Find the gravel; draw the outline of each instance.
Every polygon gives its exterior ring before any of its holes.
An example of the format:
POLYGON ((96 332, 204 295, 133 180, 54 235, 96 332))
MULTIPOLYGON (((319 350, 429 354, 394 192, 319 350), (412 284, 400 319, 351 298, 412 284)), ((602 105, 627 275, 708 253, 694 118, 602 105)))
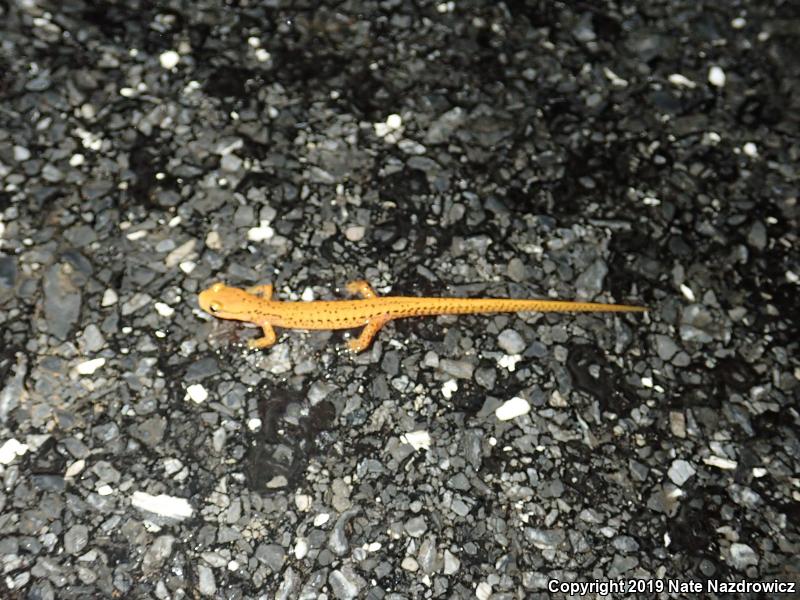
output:
POLYGON ((797 581, 798 392, 800 381, 795 315, 800 277, 797 150, 800 73, 787 5, 677 2, 652 6, 521 2, 316 3, 314 12, 288 2, 102 3, 17 2, 0 5, 0 475, 0 598, 542 598, 553 580, 797 581), (367 279, 381 295, 586 299, 646 305, 648 314, 480 315, 401 320, 384 326, 370 350, 354 358, 344 350, 346 333, 279 331, 278 345, 258 352, 245 347, 256 330, 200 312, 196 294, 217 280, 240 286, 273 283, 277 300, 344 298, 347 280, 367 279))

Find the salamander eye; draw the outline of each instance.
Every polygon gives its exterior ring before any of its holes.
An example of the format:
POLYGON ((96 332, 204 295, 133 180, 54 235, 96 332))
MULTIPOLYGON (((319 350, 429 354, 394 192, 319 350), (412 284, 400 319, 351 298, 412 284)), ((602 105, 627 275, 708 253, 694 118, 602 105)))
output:
POLYGON ((215 313, 221 310, 221 306, 217 303, 213 303, 209 305, 209 308, 212 313, 215 313))

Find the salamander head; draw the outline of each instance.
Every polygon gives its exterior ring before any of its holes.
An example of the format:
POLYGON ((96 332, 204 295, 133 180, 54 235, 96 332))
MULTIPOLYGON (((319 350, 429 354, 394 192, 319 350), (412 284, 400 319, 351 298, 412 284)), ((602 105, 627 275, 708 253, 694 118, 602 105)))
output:
POLYGON ((214 283, 211 287, 201 292, 198 298, 200 307, 205 311, 219 318, 248 321, 254 309, 253 302, 257 298, 241 289, 224 285, 223 283, 214 283))

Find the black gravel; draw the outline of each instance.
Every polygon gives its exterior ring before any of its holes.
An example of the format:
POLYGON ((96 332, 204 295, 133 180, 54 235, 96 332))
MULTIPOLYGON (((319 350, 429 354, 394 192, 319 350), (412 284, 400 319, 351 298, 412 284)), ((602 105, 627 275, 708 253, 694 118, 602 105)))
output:
POLYGON ((672 582, 797 582, 800 578, 797 295, 800 134, 799 8, 791 2, 556 3, 539 1, 363 2, 69 1, 0 3, 0 594, 4 598, 526 598, 549 597, 553 582, 634 582, 645 597, 672 582), (579 298, 645 304, 649 315, 493 315, 401 321, 385 327, 370 350, 354 358, 344 351, 345 333, 284 332, 269 351, 247 351, 253 329, 211 319, 198 309, 195 294, 217 280, 240 286, 272 282, 281 299, 339 298, 351 278, 367 278, 381 294, 579 298))

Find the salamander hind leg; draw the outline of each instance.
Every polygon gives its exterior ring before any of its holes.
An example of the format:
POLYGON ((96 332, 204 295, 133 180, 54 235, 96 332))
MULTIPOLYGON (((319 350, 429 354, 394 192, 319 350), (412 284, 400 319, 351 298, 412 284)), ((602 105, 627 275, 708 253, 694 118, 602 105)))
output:
POLYGON ((262 325, 263 337, 253 339, 248 341, 248 346, 253 349, 267 348, 275 344, 277 337, 273 327, 269 324, 262 325))
POLYGON ((245 291, 248 293, 259 296, 266 300, 271 300, 273 293, 273 285, 269 284, 264 285, 260 285, 248 287, 245 291))
POLYGON ((347 291, 351 294, 360 296, 365 299, 375 298, 377 295, 370 285, 364 280, 356 280, 348 283, 346 287, 347 291))
POLYGON ((364 351, 368 348, 379 331, 390 319, 383 317, 377 317, 368 321, 358 337, 359 338, 348 340, 348 347, 352 352, 357 353, 364 351))

